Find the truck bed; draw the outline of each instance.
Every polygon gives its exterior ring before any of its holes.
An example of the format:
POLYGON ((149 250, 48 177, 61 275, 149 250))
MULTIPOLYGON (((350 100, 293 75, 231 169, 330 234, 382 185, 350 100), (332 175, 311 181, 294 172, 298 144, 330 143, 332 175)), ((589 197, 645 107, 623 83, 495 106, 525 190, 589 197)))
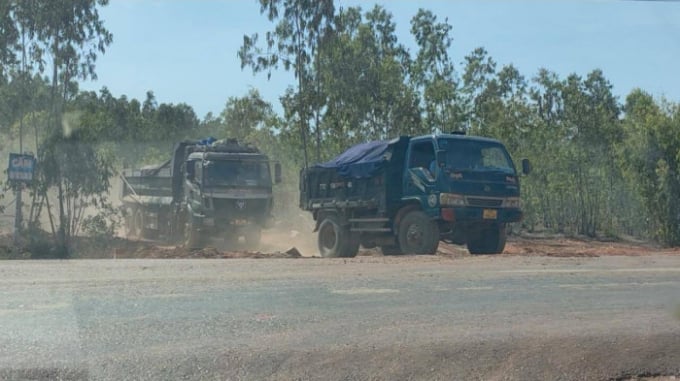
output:
POLYGON ((326 168, 314 167, 302 171, 301 177, 300 202, 301 209, 312 210, 323 208, 368 207, 384 207, 385 199, 384 172, 369 178, 351 178, 340 176, 334 168, 326 168))
POLYGON ((354 146, 329 162, 315 165, 307 169, 302 170, 300 178, 300 207, 305 210, 312 210, 332 208, 351 208, 358 207, 376 209, 379 214, 390 213, 391 205, 397 203, 401 196, 402 167, 404 158, 403 154, 404 148, 408 143, 408 138, 402 137, 390 141, 374 142, 354 146))
POLYGON ((128 170, 124 171, 121 176, 123 183, 121 198, 122 202, 129 203, 150 204, 169 205, 172 201, 173 197, 172 190, 172 177, 169 168, 162 168, 157 171, 149 171, 148 169, 128 170))

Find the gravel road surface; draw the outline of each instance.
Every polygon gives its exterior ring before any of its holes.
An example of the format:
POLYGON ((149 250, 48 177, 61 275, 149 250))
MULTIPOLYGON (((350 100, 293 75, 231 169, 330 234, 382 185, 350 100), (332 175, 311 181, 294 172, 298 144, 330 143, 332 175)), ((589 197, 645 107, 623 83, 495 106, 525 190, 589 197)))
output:
POLYGON ((0 379, 31 379, 120 380, 124 379, 259 380, 607 380, 639 375, 680 375, 680 255, 655 255, 640 257, 560 258, 540 257, 361 257, 345 260, 311 258, 301 259, 0 261, 0 379))

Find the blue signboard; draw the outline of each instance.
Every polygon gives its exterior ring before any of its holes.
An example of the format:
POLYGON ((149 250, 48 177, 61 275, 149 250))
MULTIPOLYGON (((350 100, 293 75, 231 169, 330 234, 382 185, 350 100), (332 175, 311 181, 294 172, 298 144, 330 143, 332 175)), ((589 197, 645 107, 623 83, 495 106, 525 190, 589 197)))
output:
POLYGON ((22 154, 10 153, 9 160, 8 177, 10 181, 21 182, 31 182, 33 179, 35 164, 35 160, 34 156, 26 154, 22 154))

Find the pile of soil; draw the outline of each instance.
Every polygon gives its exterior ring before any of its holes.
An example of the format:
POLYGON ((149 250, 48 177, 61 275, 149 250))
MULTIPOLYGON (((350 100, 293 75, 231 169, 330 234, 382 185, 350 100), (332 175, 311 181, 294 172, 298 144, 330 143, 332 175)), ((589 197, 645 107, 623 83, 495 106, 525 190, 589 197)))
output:
MULTIPOLYGON (((294 258, 317 256, 317 251, 307 237, 303 240, 285 235, 272 235, 264 239, 261 251, 237 250, 226 248, 207 247, 199 250, 191 250, 181 246, 166 246, 150 241, 115 238, 104 242, 88 237, 78 237, 74 239, 71 258, 82 259, 126 258, 294 258), (301 250, 297 250, 297 244, 302 244, 301 250)), ((601 240, 583 237, 569 237, 553 235, 515 235, 509 237, 503 256, 591 257, 608 256, 640 256, 657 254, 680 255, 680 248, 663 248, 655 244, 631 240, 601 240)), ((49 253, 31 253, 29 249, 14 246, 11 234, 0 234, 0 259, 23 259, 50 258, 49 253)), ((442 257, 453 258, 469 257, 470 255, 464 246, 448 244, 441 242, 437 254, 442 257)), ((359 256, 383 256, 379 249, 360 250, 359 256)))
POLYGON ((202 249, 190 250, 181 246, 169 247, 149 245, 139 247, 136 251, 131 253, 127 252, 115 252, 116 258, 162 258, 166 259, 175 258, 211 258, 216 259, 239 258, 301 258, 302 256, 297 249, 292 248, 284 252, 277 251, 269 253, 265 253, 258 251, 222 251, 212 247, 207 247, 202 249))
POLYGON ((630 240, 611 240, 582 237, 546 236, 513 236, 507 243, 504 255, 541 256, 564 257, 587 257, 612 256, 640 256, 658 254, 680 254, 680 248, 663 248, 652 243, 630 240))

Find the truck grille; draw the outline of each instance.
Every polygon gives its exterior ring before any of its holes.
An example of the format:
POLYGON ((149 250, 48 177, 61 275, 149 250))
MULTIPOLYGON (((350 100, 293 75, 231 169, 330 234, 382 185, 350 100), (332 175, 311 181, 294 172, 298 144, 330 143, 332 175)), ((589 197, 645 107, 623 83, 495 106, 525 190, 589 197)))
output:
POLYGON ((472 197, 468 197, 467 200, 468 205, 472 206, 485 207, 500 207, 502 203, 502 199, 479 198, 472 197))
POLYGON ((267 209, 268 199, 213 199, 213 205, 215 212, 215 218, 220 219, 227 219, 242 218, 249 219, 263 217, 267 209))

